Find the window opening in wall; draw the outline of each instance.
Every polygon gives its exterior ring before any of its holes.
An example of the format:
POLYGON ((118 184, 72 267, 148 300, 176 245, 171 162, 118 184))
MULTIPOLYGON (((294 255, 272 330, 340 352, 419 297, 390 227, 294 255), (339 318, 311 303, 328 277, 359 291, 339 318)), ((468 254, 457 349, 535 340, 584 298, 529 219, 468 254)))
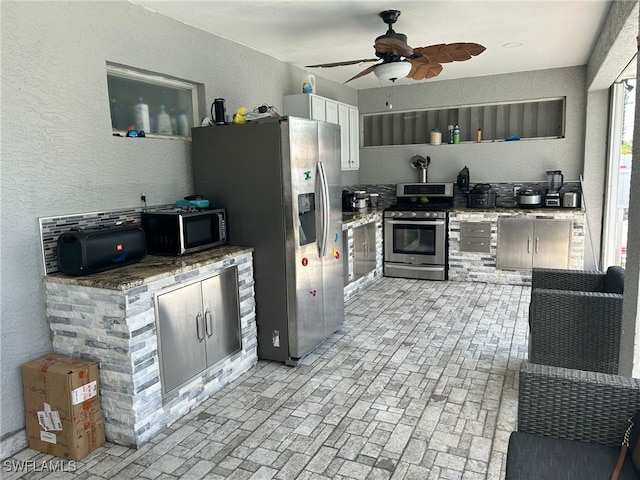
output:
POLYGON ((611 90, 610 146, 607 167, 607 183, 605 201, 602 266, 603 270, 612 265, 626 266, 629 197, 632 160, 632 147, 634 131, 635 102, 637 85, 635 76, 636 70, 634 61, 620 80, 614 84, 611 90))
POLYGON ((560 138, 564 137, 565 117, 565 97, 560 98, 540 99, 514 103, 485 104, 438 109, 430 109, 396 112, 385 112, 363 115, 363 147, 416 144, 425 144, 430 142, 430 134, 433 129, 439 129, 443 134, 442 143, 446 145, 448 125, 459 125, 461 132, 460 142, 477 142, 477 133, 480 128, 482 142, 503 141, 508 138, 530 139, 535 138, 560 138))
POLYGON ((204 98, 204 85, 156 73, 145 71, 122 65, 107 63, 107 79, 111 116, 112 134, 125 136, 128 130, 144 131, 146 136, 166 138, 191 138, 191 127, 199 124, 198 119, 202 115, 199 111, 199 98, 204 98))

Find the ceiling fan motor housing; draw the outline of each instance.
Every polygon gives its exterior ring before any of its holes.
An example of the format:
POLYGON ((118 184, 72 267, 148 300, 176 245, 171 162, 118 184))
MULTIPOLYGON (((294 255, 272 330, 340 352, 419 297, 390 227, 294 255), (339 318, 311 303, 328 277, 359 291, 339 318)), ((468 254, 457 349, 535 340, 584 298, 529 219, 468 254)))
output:
POLYGON ((401 13, 401 11, 397 10, 386 10, 381 12, 380 11, 379 15, 382 19, 384 23, 389 25, 390 26, 396 22, 401 13))

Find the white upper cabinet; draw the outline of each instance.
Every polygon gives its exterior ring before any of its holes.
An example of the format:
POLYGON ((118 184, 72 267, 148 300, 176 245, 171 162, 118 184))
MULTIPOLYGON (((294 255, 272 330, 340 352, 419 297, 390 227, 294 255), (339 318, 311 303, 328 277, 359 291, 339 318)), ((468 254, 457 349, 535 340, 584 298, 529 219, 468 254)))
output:
POLYGON ((341 164, 343 170, 359 170, 359 149, 360 145, 359 134, 359 111, 356 107, 312 94, 284 95, 284 115, 288 115, 314 119, 339 124, 341 129, 341 164))

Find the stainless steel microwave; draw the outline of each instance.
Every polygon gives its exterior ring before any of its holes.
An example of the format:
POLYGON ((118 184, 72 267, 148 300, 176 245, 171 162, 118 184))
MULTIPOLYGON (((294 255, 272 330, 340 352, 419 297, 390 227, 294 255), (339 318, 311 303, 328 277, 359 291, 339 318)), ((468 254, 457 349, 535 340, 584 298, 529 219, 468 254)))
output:
POLYGON ((190 211, 174 210, 163 210, 152 212, 141 212, 141 224, 146 236, 148 253, 158 255, 181 255, 195 252, 225 244, 227 240, 226 227, 226 209, 213 209, 209 210, 190 211))

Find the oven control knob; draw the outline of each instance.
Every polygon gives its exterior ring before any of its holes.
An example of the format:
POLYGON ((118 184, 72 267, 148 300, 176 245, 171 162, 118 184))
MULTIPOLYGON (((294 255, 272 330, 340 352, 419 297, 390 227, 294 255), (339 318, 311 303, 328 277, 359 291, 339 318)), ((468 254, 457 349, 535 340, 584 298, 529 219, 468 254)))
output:
POLYGON ((416 217, 417 215, 417 213, 416 212, 412 212, 411 215, 411 217, 416 217))
POLYGON ((401 212, 397 212, 396 211, 395 216, 402 217, 403 215, 403 213, 401 212))

